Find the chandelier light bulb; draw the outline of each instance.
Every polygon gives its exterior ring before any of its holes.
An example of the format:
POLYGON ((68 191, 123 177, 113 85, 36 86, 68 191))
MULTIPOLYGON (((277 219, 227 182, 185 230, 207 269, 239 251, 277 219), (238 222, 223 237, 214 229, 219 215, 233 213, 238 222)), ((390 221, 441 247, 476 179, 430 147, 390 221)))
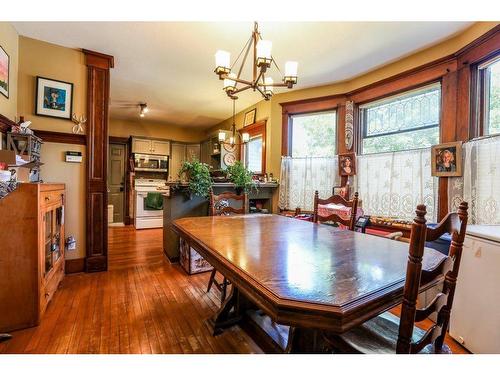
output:
POLYGON ((271 59, 272 42, 268 40, 259 40, 256 47, 257 51, 257 58, 266 59, 271 59))
POLYGON ((299 62, 293 61, 287 61, 285 64, 285 76, 288 77, 297 77, 298 63, 299 62))
POLYGON ((250 137, 249 133, 242 133, 242 141, 245 143, 249 142, 250 138, 250 137))
POLYGON ((220 50, 218 50, 215 55, 216 67, 229 68, 230 68, 230 53, 226 51, 220 50))
POLYGON ((272 86, 274 82, 272 78, 270 77, 266 77, 264 81, 264 93, 269 96, 273 95, 273 86, 272 86))
POLYGON ((226 135, 224 131, 220 131, 218 134, 218 138, 220 142, 221 142, 225 141, 226 137, 226 135))
POLYGON ((229 139, 229 143, 232 145, 234 145, 235 141, 234 135, 233 137, 232 135, 229 139))
POLYGON ((226 92, 230 91, 234 91, 236 88, 236 82, 234 79, 236 78, 236 74, 234 73, 230 73, 227 78, 224 79, 223 88, 226 92))

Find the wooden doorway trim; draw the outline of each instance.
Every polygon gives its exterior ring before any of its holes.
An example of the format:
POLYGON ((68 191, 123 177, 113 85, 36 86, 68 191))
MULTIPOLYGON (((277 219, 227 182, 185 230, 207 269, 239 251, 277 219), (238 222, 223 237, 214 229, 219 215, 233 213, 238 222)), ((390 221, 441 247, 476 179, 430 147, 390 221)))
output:
POLYGON ((110 70, 115 65, 113 56, 83 49, 87 71, 87 135, 86 194, 87 199, 86 210, 86 224, 87 242, 85 268, 86 272, 107 271, 107 169, 108 135, 108 115, 110 70))
POLYGON ((129 182, 131 181, 130 172, 131 174, 130 166, 131 146, 129 138, 112 136, 109 136, 108 139, 109 140, 108 144, 120 144, 125 146, 125 174, 124 197, 125 200, 124 205, 124 224, 127 225, 133 224, 132 218, 130 214, 130 199, 131 191, 133 188, 129 182))

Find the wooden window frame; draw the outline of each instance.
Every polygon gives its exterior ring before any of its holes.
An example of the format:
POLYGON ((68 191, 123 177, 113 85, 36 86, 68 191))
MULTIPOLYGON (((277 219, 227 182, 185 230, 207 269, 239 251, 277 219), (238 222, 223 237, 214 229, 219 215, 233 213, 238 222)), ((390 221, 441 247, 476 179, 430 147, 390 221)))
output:
MULTIPOLYGON (((264 119, 247 126, 246 126, 239 130, 240 136, 244 133, 248 133, 251 138, 258 136, 262 136, 262 151, 261 170, 258 174, 262 174, 266 173, 266 146, 267 138, 266 140, 267 132, 266 134, 267 123, 267 119, 264 119)), ((242 144, 240 148, 240 158, 246 165, 246 161, 244 160, 245 144, 242 144)))
POLYGON ((473 137, 481 137, 489 134, 486 129, 489 124, 489 109, 486 107, 489 102, 489 92, 490 78, 486 73, 488 66, 496 63, 500 63, 500 48, 491 54, 486 58, 482 59, 471 66, 471 98, 470 102, 471 110, 471 121, 470 132, 473 137))
POLYGON ((341 147, 340 136, 341 131, 343 131, 344 112, 341 110, 341 106, 345 106, 346 99, 344 95, 334 95, 325 97, 296 101, 292 102, 280 103, 282 107, 282 156, 291 156, 292 128, 291 117, 295 115, 303 115, 334 111, 336 112, 336 137, 335 142, 337 154, 343 152, 341 147))

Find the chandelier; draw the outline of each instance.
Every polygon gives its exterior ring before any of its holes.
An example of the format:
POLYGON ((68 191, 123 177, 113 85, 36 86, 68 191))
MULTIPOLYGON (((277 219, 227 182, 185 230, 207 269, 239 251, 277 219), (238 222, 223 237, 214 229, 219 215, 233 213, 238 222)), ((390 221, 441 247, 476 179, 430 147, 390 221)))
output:
POLYGON ((263 40, 258 28, 257 22, 255 22, 253 31, 251 36, 232 65, 230 63, 230 52, 220 50, 215 53, 216 67, 215 72, 223 82, 223 87, 227 94, 232 99, 237 99, 236 94, 251 88, 260 92, 265 100, 269 100, 273 94, 274 87, 286 87, 290 89, 297 83, 297 73, 298 63, 294 61, 288 61, 285 65, 285 73, 282 79, 282 83, 274 83, 273 79, 265 74, 273 63, 281 75, 281 71, 271 54, 272 42, 268 40, 263 40), (251 80, 240 78, 250 51, 253 46, 253 58, 252 67, 253 75, 251 80), (241 56, 244 51, 244 56, 239 67, 237 74, 231 71, 241 56), (243 85, 238 88, 238 84, 243 85))
MULTIPOLYGON (((297 83, 297 73, 298 63, 294 61, 288 61, 285 65, 285 74, 283 75, 271 53, 272 47, 272 41, 262 39, 257 22, 254 22, 254 30, 235 61, 230 65, 230 53, 222 50, 218 50, 215 55, 216 65, 215 72, 223 82, 223 88, 226 93, 233 101, 233 122, 231 128, 231 135, 228 143, 234 146, 236 141, 235 109, 234 101, 238 98, 237 94, 251 88, 254 91, 259 91, 266 101, 272 98, 274 87, 286 87, 290 89, 297 83), (252 70, 252 79, 243 79, 241 76, 249 55, 251 49, 253 49, 252 70), (276 67, 281 76, 282 83, 275 83, 271 77, 266 75, 272 64, 276 67), (232 70, 238 62, 243 53, 245 53, 235 74, 232 70)), ((225 132, 219 132, 219 141, 225 144, 225 132)), ((249 133, 242 133, 243 144, 249 141, 249 133)))

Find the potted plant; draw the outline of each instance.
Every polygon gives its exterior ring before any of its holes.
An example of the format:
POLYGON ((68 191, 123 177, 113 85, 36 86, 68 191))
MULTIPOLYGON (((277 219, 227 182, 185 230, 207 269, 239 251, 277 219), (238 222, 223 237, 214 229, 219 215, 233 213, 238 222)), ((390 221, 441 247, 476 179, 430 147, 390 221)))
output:
POLYGON ((184 162, 179 173, 179 178, 183 174, 185 174, 187 178, 188 182, 188 190, 191 195, 197 196, 203 198, 208 198, 210 190, 211 190, 212 182, 210 175, 209 168, 207 164, 199 162, 198 160, 194 160, 190 162, 188 161, 184 162))
POLYGON ((226 171, 227 175, 229 179, 234 185, 237 195, 241 194, 243 191, 247 193, 254 189, 258 188, 255 182, 252 178, 254 174, 246 168, 241 161, 237 161, 234 165, 228 167, 226 171))

